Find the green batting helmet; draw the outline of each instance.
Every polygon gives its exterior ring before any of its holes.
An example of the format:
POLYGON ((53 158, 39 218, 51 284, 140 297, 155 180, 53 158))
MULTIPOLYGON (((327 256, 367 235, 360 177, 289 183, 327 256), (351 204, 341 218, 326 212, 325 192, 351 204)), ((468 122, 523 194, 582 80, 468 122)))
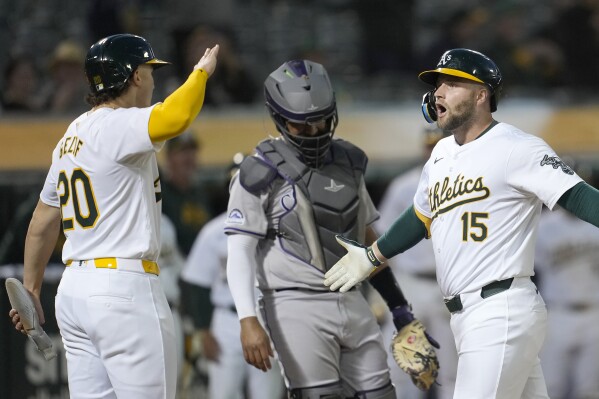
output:
POLYGON ((116 34, 102 39, 91 46, 87 54, 85 61, 85 70, 92 93, 99 94, 112 89, 119 89, 123 87, 139 65, 146 64, 153 66, 155 68, 170 64, 169 62, 163 61, 156 58, 150 44, 142 37, 130 34, 116 34))
POLYGON ((437 65, 436 69, 424 71, 418 75, 419 79, 428 84, 435 85, 439 74, 451 75, 463 78, 484 84, 491 90, 491 112, 496 111, 498 99, 501 90, 502 80, 501 72, 495 62, 485 55, 479 52, 473 50, 462 48, 457 48, 445 52, 441 57, 437 65))

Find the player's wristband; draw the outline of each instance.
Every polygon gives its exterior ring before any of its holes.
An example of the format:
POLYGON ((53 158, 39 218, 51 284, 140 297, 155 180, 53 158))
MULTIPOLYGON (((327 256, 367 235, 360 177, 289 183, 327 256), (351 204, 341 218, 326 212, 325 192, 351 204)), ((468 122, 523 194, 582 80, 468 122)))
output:
POLYGON ((376 256, 372 248, 372 246, 370 246, 365 249, 366 250, 366 254, 370 262, 376 267, 380 266, 382 263, 376 256))

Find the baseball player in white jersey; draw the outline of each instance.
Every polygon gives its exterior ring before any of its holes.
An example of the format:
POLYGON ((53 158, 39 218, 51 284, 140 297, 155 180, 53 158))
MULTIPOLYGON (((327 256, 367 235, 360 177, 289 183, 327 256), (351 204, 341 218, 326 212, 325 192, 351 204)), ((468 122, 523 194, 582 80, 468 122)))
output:
MULTIPOLYGON (((265 80, 266 107, 282 137, 265 140, 257 146, 255 155, 246 158, 232 181, 225 230, 228 235, 227 277, 241 324, 241 341, 246 361, 265 371, 271 367, 272 341, 281 364, 290 397, 299 399, 352 397, 387 399, 395 398, 394 388, 391 384, 380 330, 366 300, 358 289, 342 294, 325 290, 321 283, 324 273, 341 256, 333 235, 342 233, 358 241, 372 242, 376 237, 370 226, 379 216, 365 188, 364 175, 367 159, 360 149, 342 140, 332 140, 337 121, 336 101, 327 73, 322 65, 306 60, 295 60, 284 63, 265 80), (259 308, 268 335, 258 320, 254 296, 254 281, 262 293, 259 308)), ((391 308, 414 319, 391 272, 370 280, 391 308)))
POLYGON ((538 355, 545 337, 547 314, 544 302, 532 281, 537 225, 543 203, 551 210, 557 203, 584 220, 599 226, 599 192, 587 184, 568 167, 542 139, 525 133, 513 126, 493 120, 491 113, 496 110, 502 79, 498 66, 482 53, 466 49, 452 49, 443 54, 436 69, 420 73, 419 78, 435 87, 423 97, 423 111, 428 120, 436 121, 440 128, 453 134, 437 144, 423 170, 414 203, 369 249, 354 247, 326 274, 325 285, 344 291, 371 273, 374 264, 366 254, 370 250, 380 262, 406 250, 423 238, 431 236, 436 260, 437 279, 451 315, 451 326, 458 354, 458 364, 454 398, 548 398, 538 355))
MULTIPOLYGON (((154 84, 152 73, 154 68, 168 63, 156 59, 150 44, 143 38, 129 34, 118 34, 103 39, 91 46, 86 57, 85 68, 91 91, 87 99, 93 108, 73 121, 54 150, 51 165, 27 234, 24 259, 24 285, 32 295, 41 319, 43 315, 39 299, 44 270, 61 225, 66 236, 62 257, 66 267, 56 295, 56 315, 66 352, 70 398, 171 399, 175 397, 177 370, 173 321, 159 278, 158 254, 160 249, 160 182, 155 154, 166 140, 183 132, 201 109, 207 79, 215 69, 218 46, 207 50, 185 83, 162 103, 150 105, 154 84)), ((24 332, 19 313, 13 309, 9 314, 17 329, 24 332)))
MULTIPOLYGON (((440 347, 437 353, 441 366, 439 370, 438 383, 434 388, 438 399, 447 399, 453 396, 457 363, 457 355, 449 323, 449 316, 436 280, 435 259, 430 240, 423 240, 408 251, 389 260, 389 265, 400 282, 405 295, 409 298, 414 311, 439 343, 440 347)), ((376 230, 382 232, 386 231, 402 212, 411 205, 419 183, 423 164, 419 163, 391 181, 378 207, 380 218, 375 224, 376 230)), ((396 388, 398 399, 410 399, 425 398, 427 394, 410 383, 409 377, 394 365, 393 357, 389 356, 388 360, 392 380, 396 388)), ((423 129, 423 163, 428 159, 435 144, 444 136, 442 130, 435 127, 423 129)), ((391 319, 387 317, 381 326, 385 342, 389 341, 394 333, 395 327, 391 319)))
MULTIPOLYGON (((194 327, 201 329, 204 354, 209 360, 208 397, 212 399, 227 399, 242 398, 246 385, 249 399, 281 399, 284 387, 280 369, 275 365, 265 373, 253 367, 245 362, 240 340, 240 327, 234 302, 227 281, 226 271, 227 255, 227 240, 223 229, 226 217, 226 213, 217 216, 204 226, 193 245, 184 268, 181 278, 204 292, 198 295, 199 300, 209 300, 214 308, 212 312, 205 311, 199 315, 202 324, 194 327)), ((201 309, 209 309, 204 304, 201 309)))
POLYGON ((184 355, 184 336, 181 315, 179 311, 180 299, 180 293, 178 281, 184 266, 185 260, 178 246, 176 230, 174 225, 170 219, 162 212, 160 225, 161 237, 161 243, 159 256, 157 262, 160 266, 160 272, 159 277, 168 303, 173 317, 176 347, 177 363, 177 370, 178 392, 182 384, 181 375, 183 367, 184 355))
POLYGON ((547 337, 540 356, 543 369, 546 379, 549 396, 554 399, 581 398, 599 398, 599 313, 599 292, 596 288, 599 284, 599 230, 558 207, 555 212, 543 212, 539 224, 535 263, 539 272, 541 289, 548 308, 548 328, 547 337))

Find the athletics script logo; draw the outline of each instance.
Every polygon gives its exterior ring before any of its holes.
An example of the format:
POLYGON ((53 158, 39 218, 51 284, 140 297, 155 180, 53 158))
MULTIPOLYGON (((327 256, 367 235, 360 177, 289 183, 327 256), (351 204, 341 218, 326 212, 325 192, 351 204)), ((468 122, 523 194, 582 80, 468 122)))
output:
POLYGON ((549 165, 553 167, 553 169, 561 168, 563 172, 569 175, 573 175, 574 171, 567 165, 556 156, 551 156, 551 157, 548 155, 546 153, 540 163, 541 166, 549 165))
POLYGON ((483 177, 473 178, 466 178, 459 174, 452 183, 449 177, 445 177, 443 181, 435 183, 433 187, 429 190, 429 202, 432 214, 431 220, 442 214, 448 212, 457 207, 472 202, 480 201, 489 197, 491 191, 485 185, 483 181, 483 177))

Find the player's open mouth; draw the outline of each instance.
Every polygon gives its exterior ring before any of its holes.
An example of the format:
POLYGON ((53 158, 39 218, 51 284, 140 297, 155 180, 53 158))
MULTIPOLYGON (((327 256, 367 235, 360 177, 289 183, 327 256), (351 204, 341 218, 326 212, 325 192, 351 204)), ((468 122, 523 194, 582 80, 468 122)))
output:
POLYGON ((439 118, 442 117, 446 114, 447 110, 444 106, 437 103, 436 106, 436 111, 437 115, 439 118))

